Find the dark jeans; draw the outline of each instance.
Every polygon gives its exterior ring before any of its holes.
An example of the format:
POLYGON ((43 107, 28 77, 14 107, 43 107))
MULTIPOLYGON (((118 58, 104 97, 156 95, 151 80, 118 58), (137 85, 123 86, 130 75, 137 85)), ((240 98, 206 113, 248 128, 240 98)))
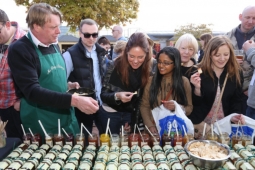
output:
POLYGON ((0 113, 1 119, 4 123, 5 122, 8 120, 8 123, 6 125, 5 130, 7 134, 7 137, 14 138, 18 138, 22 140, 23 134, 21 126, 20 112, 15 110, 13 106, 10 107, 6 109, 0 109, 0 113))
MULTIPOLYGON (((93 123, 94 121, 98 129, 100 135, 102 132, 102 128, 101 124, 99 120, 99 111, 94 114, 89 115, 84 113, 79 110, 80 109, 75 108, 75 113, 77 120, 79 124, 79 128, 80 127, 82 122, 83 124, 87 129, 90 133, 92 133, 93 123)), ((89 135, 85 129, 83 129, 83 133, 84 131, 86 146, 88 143, 88 135, 89 135)))
POLYGON ((128 123, 130 126, 131 122, 131 113, 127 112, 108 112, 103 109, 102 106, 100 106, 99 111, 99 115, 101 123, 102 123, 103 133, 105 133, 108 120, 108 118, 110 118, 109 129, 110 127, 111 134, 119 134, 121 130, 121 126, 123 125, 124 127, 125 123, 128 123))
POLYGON ((255 108, 253 108, 249 106, 247 106, 246 115, 247 116, 255 120, 255 108))

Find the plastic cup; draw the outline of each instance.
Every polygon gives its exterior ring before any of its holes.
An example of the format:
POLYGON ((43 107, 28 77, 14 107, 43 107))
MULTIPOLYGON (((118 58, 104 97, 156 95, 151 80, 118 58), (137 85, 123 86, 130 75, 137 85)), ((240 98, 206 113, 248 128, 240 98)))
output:
POLYGON ((242 50, 234 50, 235 55, 237 59, 244 60, 244 51, 242 50))

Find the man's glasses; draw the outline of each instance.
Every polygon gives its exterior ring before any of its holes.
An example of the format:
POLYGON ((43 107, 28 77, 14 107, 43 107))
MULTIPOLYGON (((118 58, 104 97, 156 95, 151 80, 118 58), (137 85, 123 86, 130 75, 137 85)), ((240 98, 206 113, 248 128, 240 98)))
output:
POLYGON ((92 35, 93 38, 97 38, 98 37, 98 33, 91 33, 93 34, 86 33, 82 33, 84 36, 84 38, 90 38, 92 35))
POLYGON ((168 66, 174 63, 175 62, 167 62, 163 61, 165 62, 158 61, 157 64, 160 65, 162 64, 164 66, 168 66))
POLYGON ((112 30, 112 32, 117 31, 119 30, 112 30))

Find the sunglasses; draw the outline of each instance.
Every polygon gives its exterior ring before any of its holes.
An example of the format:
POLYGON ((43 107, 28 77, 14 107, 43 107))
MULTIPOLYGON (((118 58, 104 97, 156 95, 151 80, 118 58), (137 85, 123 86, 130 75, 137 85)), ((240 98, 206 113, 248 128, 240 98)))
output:
POLYGON ((92 35, 93 38, 97 38, 98 37, 98 33, 91 33, 93 34, 86 33, 82 33, 84 36, 84 38, 90 38, 92 35))

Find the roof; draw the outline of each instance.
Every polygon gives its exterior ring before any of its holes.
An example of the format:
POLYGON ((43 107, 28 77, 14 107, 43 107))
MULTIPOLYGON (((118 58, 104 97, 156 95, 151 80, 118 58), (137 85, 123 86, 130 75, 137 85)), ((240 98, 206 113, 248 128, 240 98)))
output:
POLYGON ((98 39, 101 37, 105 37, 111 42, 116 42, 116 39, 111 35, 101 35, 98 39))
POLYGON ((79 38, 76 37, 72 35, 63 35, 59 37, 58 40, 60 42, 78 42, 79 38))
POLYGON ((157 40, 154 41, 158 41, 158 39, 162 38, 166 39, 164 38, 168 39, 172 38, 174 35, 174 33, 147 33, 149 37, 150 36, 151 37, 152 36, 156 38, 157 40))
POLYGON ((148 33, 148 35, 152 41, 158 41, 160 40, 152 35, 149 35, 148 33))

